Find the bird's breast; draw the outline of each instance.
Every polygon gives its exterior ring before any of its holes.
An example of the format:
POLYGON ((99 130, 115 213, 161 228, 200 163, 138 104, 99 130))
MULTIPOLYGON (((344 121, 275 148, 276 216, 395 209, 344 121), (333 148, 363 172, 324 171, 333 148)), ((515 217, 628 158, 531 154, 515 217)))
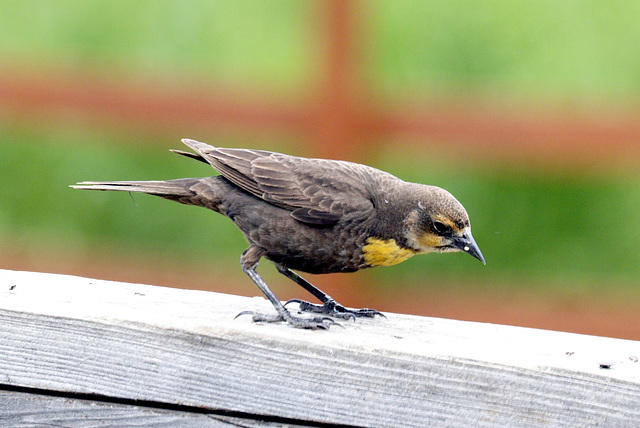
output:
POLYGON ((390 266, 398 264, 410 258, 417 253, 413 250, 401 247, 394 239, 390 239, 368 238, 365 245, 362 248, 362 252, 364 259, 368 266, 374 267, 379 266, 390 266))

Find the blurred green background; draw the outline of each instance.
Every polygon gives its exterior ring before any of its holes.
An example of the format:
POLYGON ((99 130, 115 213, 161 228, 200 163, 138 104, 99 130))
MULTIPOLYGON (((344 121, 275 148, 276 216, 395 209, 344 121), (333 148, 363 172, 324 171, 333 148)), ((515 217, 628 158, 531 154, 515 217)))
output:
MULTIPOLYGON (((258 295, 258 291, 240 271, 238 259, 247 244, 229 221, 210 212, 141 195, 73 191, 66 186, 82 180, 146 180, 211 175, 207 166, 168 153, 168 148, 181 148, 179 138, 189 137, 220 146, 258 148, 308 156, 325 156, 321 145, 287 126, 225 125, 224 121, 203 119, 197 127, 179 120, 158 124, 131 115, 117 116, 121 105, 104 105, 105 115, 75 107, 73 99, 46 105, 33 101, 46 83, 54 86, 61 80, 129 87, 147 93, 166 90, 234 94, 239 100, 273 100, 276 105, 304 106, 315 101, 329 49, 325 35, 332 24, 324 2, 276 1, 0 1, 0 86, 0 166, 0 268, 42 270, 258 295), (11 84, 36 80, 34 94, 12 93, 11 84)), ((568 152, 556 159, 512 155, 482 135, 452 142, 435 135, 388 135, 364 137, 359 151, 345 151, 345 157, 387 170, 406 180, 438 185, 451 191, 469 210, 475 237, 487 260, 486 268, 465 254, 420 256, 398 266, 345 276, 310 278, 353 305, 375 306, 380 309, 554 328, 640 339, 640 250, 640 179, 634 154, 639 141, 627 141, 630 152, 585 162, 568 152), (448 302, 452 312, 438 312, 438 296, 448 302), (353 280, 355 296, 341 289, 353 280), (607 317, 627 315, 608 326, 607 317)), ((597 118, 600 112, 640 112, 640 4, 636 2, 425 1, 349 2, 353 21, 354 87, 381 110, 416 104, 490 106, 524 117, 532 110, 554 115, 558 123, 577 114, 597 118)), ((286 280, 261 267, 281 298, 303 296, 286 280)), ((507 144, 517 150, 520 141, 514 139, 507 144)))

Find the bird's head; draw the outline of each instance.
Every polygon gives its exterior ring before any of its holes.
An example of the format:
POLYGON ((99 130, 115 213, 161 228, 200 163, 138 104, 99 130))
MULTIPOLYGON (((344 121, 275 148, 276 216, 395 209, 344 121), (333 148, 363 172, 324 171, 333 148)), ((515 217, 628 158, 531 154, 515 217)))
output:
POLYGON ((486 265, 485 260, 471 233, 469 218, 465 208, 446 190, 433 186, 421 186, 418 190, 414 205, 405 221, 406 238, 409 245, 419 253, 438 252, 450 252, 463 251, 476 258, 486 265))

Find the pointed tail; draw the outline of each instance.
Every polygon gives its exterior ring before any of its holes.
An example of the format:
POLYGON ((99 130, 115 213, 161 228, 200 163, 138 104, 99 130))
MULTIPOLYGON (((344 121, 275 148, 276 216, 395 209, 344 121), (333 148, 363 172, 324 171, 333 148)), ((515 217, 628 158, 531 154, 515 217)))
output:
POLYGON ((85 190, 122 191, 144 193, 160 196, 190 196, 195 193, 190 189, 194 184, 198 183, 201 179, 180 179, 178 180, 156 181, 124 181, 102 182, 85 181, 70 186, 71 188, 85 190))
POLYGON ((120 191, 144 193, 161 197, 188 205, 195 205, 211 209, 221 213, 221 196, 228 190, 219 176, 217 177, 193 178, 189 178, 161 181, 145 181, 81 182, 70 186, 71 188, 85 190, 120 191))

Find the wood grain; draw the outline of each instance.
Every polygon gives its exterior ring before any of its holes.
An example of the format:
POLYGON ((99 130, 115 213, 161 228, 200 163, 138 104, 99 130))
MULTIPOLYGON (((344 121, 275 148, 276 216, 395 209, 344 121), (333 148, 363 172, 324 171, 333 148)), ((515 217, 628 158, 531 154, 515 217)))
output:
POLYGON ((0 391, 0 426, 16 428, 40 426, 93 427, 121 427, 125 426, 162 428, 176 427, 229 428, 237 426, 226 420, 220 419, 215 415, 200 414, 170 410, 158 409, 141 406, 127 405, 80 399, 74 399, 21 392, 0 391))
POLYGON ((392 314, 385 320, 359 320, 328 331, 300 331, 281 324, 256 325, 246 317, 233 319, 240 310, 273 310, 264 299, 95 280, 68 276, 0 270, 0 385, 82 394, 93 394, 115 400, 136 400, 279 418, 311 424, 323 423, 373 427, 434 425, 443 426, 640 426, 640 361, 640 342, 512 327, 392 314))

